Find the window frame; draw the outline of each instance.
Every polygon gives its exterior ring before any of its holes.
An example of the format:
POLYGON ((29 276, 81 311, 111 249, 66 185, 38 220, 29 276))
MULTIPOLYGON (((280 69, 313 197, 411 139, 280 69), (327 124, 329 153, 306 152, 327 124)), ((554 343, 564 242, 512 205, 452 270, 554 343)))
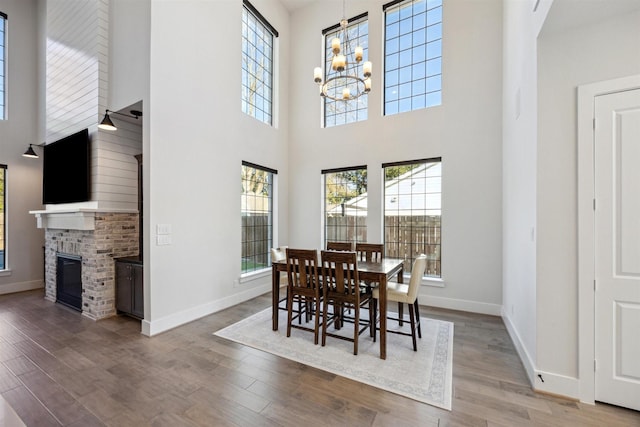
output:
POLYGON ((3 190, 0 194, 0 247, 2 251, 2 255, 0 258, 1 263, 0 266, 0 272, 9 270, 7 260, 7 165, 0 164, 0 180, 3 184, 3 190))
MULTIPOLYGON (((270 126, 274 126, 275 107, 275 58, 276 40, 279 36, 278 32, 248 0, 243 0, 241 42, 242 40, 241 64, 241 110, 249 116, 270 126), (260 25, 260 29, 256 28, 252 33, 257 38, 259 33, 269 36, 268 55, 266 55, 264 50, 257 52, 258 47, 253 45, 257 57, 264 58, 268 61, 268 67, 260 67, 261 71, 250 72, 250 64, 254 63, 256 58, 251 58, 249 46, 250 42, 249 28, 248 23, 250 19, 255 20, 256 25, 260 25), (256 83, 256 88, 252 90, 247 82, 252 81, 252 76, 256 83), (258 78, 258 74, 267 73, 268 81, 258 78), (267 90, 258 90, 260 85, 267 90), (245 20, 245 13, 248 18, 245 20), (266 103, 268 107, 264 108, 266 103), (253 97, 253 101, 249 100, 253 97)), ((267 41, 263 36, 262 40, 267 41)))
POLYGON ((383 92, 382 113, 384 117, 422 109, 436 107, 442 105, 442 68, 443 10, 444 0, 396 0, 383 5, 384 49, 383 92), (411 29, 402 35, 402 21, 411 20, 411 29), (402 49, 401 42, 403 38, 411 35, 410 48, 402 49), (398 34, 390 38, 388 31, 396 22, 398 27, 398 34), (389 53, 389 46, 396 38, 398 43, 398 51, 389 53), (415 4, 424 2, 424 10, 414 14, 413 8, 415 4), (420 21, 416 18, 424 13, 424 26, 414 27, 415 23, 420 21), (389 22, 389 12, 395 12, 399 14, 397 21, 389 22), (402 8, 411 7, 410 15, 402 17, 402 8), (404 71, 409 73, 408 81, 402 81, 404 71), (435 30, 436 35, 430 35, 429 29, 435 30), (391 83, 394 73, 397 83, 391 83), (436 21, 430 23, 430 17, 435 17, 436 21), (429 3, 435 3, 429 9, 429 3), (403 61, 409 62, 403 66, 403 61), (391 59, 395 54, 396 60, 391 59), (388 69, 393 66, 397 68, 388 69), (395 104, 395 108, 390 108, 395 104))
MULTIPOLYGON (((404 273, 410 272, 416 255, 422 253, 427 253, 427 269, 422 279, 440 281, 442 277, 442 204, 442 157, 387 163, 382 164, 383 193, 382 197, 383 203, 382 209, 383 213, 383 237, 386 256, 405 259, 404 273), (403 243, 399 241, 389 242, 389 226, 387 218, 387 197, 394 195, 387 192, 388 186, 394 183, 387 180, 386 168, 391 167, 415 165, 418 167, 430 164, 439 165, 440 170, 438 191, 427 191, 427 182, 424 183, 424 191, 420 193, 413 193, 413 182, 410 193, 403 193, 411 196, 411 202, 413 207, 413 194, 424 194, 424 217, 439 216, 437 228, 426 226, 426 220, 422 235, 426 239, 423 243, 423 248, 416 252, 415 247, 420 246, 420 242, 403 242, 410 247, 408 251, 409 256, 401 254, 401 247, 394 248, 390 245, 403 243), (438 194, 439 205, 428 209, 427 202, 429 194, 438 194), (427 215, 428 210, 438 210, 440 215, 427 215), (440 274, 428 274, 433 265, 440 274), (425 232, 428 229, 433 232, 433 241, 431 241, 430 233, 425 232), (428 246, 432 246, 432 251, 424 250, 428 246)), ((410 169, 393 179, 398 183, 398 191, 400 191, 400 178, 414 169, 410 169)), ((412 212, 411 217, 415 209, 411 208, 403 210, 412 212)), ((428 179, 426 167, 424 180, 428 179)), ((413 173, 403 178, 408 179, 412 177, 413 173)), ((400 208, 395 216, 400 217, 400 208)), ((400 231, 396 235, 401 235, 400 231)))
MULTIPOLYGON (((368 95, 364 95, 355 99, 351 99, 346 101, 335 101, 322 96, 322 124, 324 128, 329 128, 367 120, 368 118, 368 95), (336 113, 332 114, 328 114, 328 110, 331 105, 335 106, 336 113), (333 124, 328 124, 327 117, 332 115, 334 118, 333 124), (356 120, 348 120, 349 114, 355 114, 356 120), (345 120, 339 122, 334 119, 339 116, 343 116, 345 120)), ((350 39, 354 47, 358 45, 363 47, 363 58, 356 68, 357 76, 363 76, 363 62, 368 61, 369 45, 369 28, 368 11, 348 19, 347 31, 350 31, 352 26, 358 26, 358 35, 360 32, 360 26, 366 23, 366 33, 350 39), (366 44, 357 43, 363 38, 366 40, 366 44)), ((332 54, 331 39, 342 30, 339 23, 322 30, 323 46, 323 80, 326 81, 339 73, 332 70, 331 65, 332 54)))
POLYGON ((275 199, 277 170, 246 161, 242 161, 241 176, 242 191, 241 192, 241 236, 240 273, 241 277, 246 277, 266 271, 270 268, 271 264, 270 249, 274 246, 275 234, 275 199), (245 167, 269 173, 267 182, 271 191, 268 194, 268 210, 259 212, 266 212, 268 217, 267 224, 267 239, 255 240, 247 238, 250 234, 244 219, 250 211, 246 208, 249 204, 245 198, 247 193, 244 190, 246 181, 243 173, 245 167), (265 249, 258 253, 252 252, 249 257, 244 249, 256 242, 261 242, 265 249), (255 265, 259 264, 256 261, 257 257, 266 260, 262 267, 245 269, 244 265, 250 257, 255 265))
POLYGON ((0 32, 0 49, 2 52, 0 55, 0 120, 6 120, 7 116, 7 41, 7 37, 8 15, 0 11, 0 21, 2 21, 2 29, 0 32))
MULTIPOLYGON (((321 170, 323 190, 322 192, 323 202, 323 238, 324 242, 323 247, 326 247, 327 241, 358 242, 367 242, 367 229, 368 203, 366 213, 364 216, 364 221, 356 219, 353 229, 347 226, 347 235, 353 236, 354 240, 344 239, 329 238, 328 225, 328 213, 329 209, 327 204, 328 198, 327 177, 332 174, 336 174, 353 171, 364 171, 366 179, 365 188, 366 189, 348 200, 360 198, 366 201, 368 197, 368 170, 366 165, 361 165, 357 166, 327 169, 321 170), (361 235, 358 230, 365 230, 361 235), (364 222, 364 225, 359 225, 359 222, 364 222)), ((361 218, 362 216, 356 215, 356 218, 361 218)))

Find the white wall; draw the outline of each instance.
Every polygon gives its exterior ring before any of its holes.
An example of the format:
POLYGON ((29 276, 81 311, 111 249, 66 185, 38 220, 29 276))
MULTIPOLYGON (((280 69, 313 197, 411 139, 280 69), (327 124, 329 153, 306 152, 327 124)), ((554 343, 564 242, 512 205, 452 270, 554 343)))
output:
POLYGON ((503 138, 502 154, 503 176, 502 185, 503 209, 502 228, 503 250, 502 316, 508 329, 531 381, 533 382, 536 354, 536 169, 537 86, 536 40, 540 18, 545 12, 539 8, 537 12, 533 12, 533 2, 520 2, 504 0, 504 22, 502 102, 503 106, 502 126, 503 138))
MULTIPOLYGON (((8 165, 6 194, 7 200, 7 251, 9 272, 0 272, 0 294, 43 287, 43 256, 44 232, 35 227, 35 218, 28 214, 28 210, 41 208, 41 175, 41 160, 25 158, 22 155, 30 143, 39 144, 43 135, 42 117, 38 108, 39 90, 43 90, 44 86, 40 80, 38 54, 41 47, 38 41, 39 30, 38 28, 39 16, 38 2, 34 0, 3 0, 0 4, 0 10, 8 15, 7 83, 5 87, 7 92, 7 120, 0 120, 0 163, 8 165)), ((42 153, 37 146, 35 150, 42 153)))
MULTIPOLYGON (((277 243, 286 244, 288 159, 287 148, 289 117, 289 67, 278 67, 276 84, 277 127, 270 127, 241 113, 241 32, 242 2, 233 0, 209 2, 195 1, 172 2, 153 0, 151 6, 150 96, 145 105, 149 128, 149 149, 144 154, 150 168, 147 215, 150 221, 149 246, 150 262, 145 264, 145 279, 149 284, 149 307, 143 327, 144 333, 153 334, 270 290, 270 273, 255 281, 239 282, 240 262, 240 167, 243 160, 278 169, 279 195, 278 203, 280 230, 277 243), (155 246, 157 224, 170 224, 172 244, 165 246, 155 246)), ((277 0, 257 0, 252 3, 280 33, 277 43, 277 64, 290 64, 298 61, 289 57, 289 15, 277 0)))
MULTIPOLYGON (((577 86, 640 73, 640 3, 637 9, 605 20, 599 17, 596 23, 560 30, 548 31, 544 27, 538 42, 538 91, 539 95, 538 156, 538 241, 537 296, 538 304, 537 365, 540 370, 575 379, 578 375, 578 224, 577 144, 576 125, 577 86)), ((555 12, 552 6, 550 17, 555 12)))
POLYGON ((346 17, 351 17, 369 11, 369 58, 373 63, 373 88, 369 96, 368 121, 325 129, 320 127, 321 101, 312 77, 313 68, 322 62, 322 29, 338 23, 342 13, 341 2, 317 2, 292 13, 292 51, 296 60, 291 63, 290 208, 289 245, 312 248, 321 247, 321 220, 322 216, 321 169, 367 164, 368 168, 368 215, 367 232, 369 241, 382 242, 381 163, 441 156, 443 160, 442 259, 443 288, 423 286, 421 302, 425 304, 499 314, 501 302, 502 263, 501 196, 502 170, 501 159, 502 4, 500 0, 488 1, 449 0, 443 3, 443 106, 386 117, 382 117, 383 51, 383 1, 347 1, 346 17))

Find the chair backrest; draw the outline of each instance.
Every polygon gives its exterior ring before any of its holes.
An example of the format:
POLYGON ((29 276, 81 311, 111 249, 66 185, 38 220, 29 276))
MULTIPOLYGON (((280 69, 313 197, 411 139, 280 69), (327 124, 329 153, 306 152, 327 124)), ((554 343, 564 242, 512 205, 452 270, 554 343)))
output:
POLYGON ((317 260, 317 251, 314 249, 294 249, 286 248, 287 270, 287 275, 290 287, 299 288, 319 289, 319 270, 317 260))
POLYGON ((384 256, 384 245, 382 244, 360 243, 356 243, 356 253, 357 251, 359 261, 380 262, 384 256))
POLYGON ((342 251, 321 251, 323 284, 327 293, 336 293, 342 296, 350 295, 357 297, 360 292, 360 286, 358 272, 356 252, 342 251))
POLYGON ((411 276, 408 288, 408 302, 412 303, 416 300, 422 278, 426 269, 427 261, 427 257, 425 254, 421 254, 415 258, 414 263, 412 267, 411 276))
POLYGON ((286 259, 286 250, 287 246, 282 246, 278 248, 271 248, 270 253, 271 251, 271 258, 272 262, 277 261, 281 261, 286 259))
POLYGON ((351 251, 353 250, 353 246, 351 242, 342 242, 328 241, 326 245, 326 250, 335 251, 351 251))

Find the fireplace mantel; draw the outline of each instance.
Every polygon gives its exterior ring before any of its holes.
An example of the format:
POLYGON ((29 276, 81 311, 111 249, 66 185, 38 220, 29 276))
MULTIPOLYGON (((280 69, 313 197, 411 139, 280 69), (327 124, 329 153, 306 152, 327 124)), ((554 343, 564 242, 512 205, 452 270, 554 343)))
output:
POLYGON ((29 213, 35 215, 37 223, 37 228, 44 229, 54 229, 77 230, 88 231, 95 230, 95 218, 96 214, 109 213, 137 213, 137 210, 123 209, 104 209, 84 208, 81 207, 77 208, 56 210, 41 210, 29 211, 29 213))

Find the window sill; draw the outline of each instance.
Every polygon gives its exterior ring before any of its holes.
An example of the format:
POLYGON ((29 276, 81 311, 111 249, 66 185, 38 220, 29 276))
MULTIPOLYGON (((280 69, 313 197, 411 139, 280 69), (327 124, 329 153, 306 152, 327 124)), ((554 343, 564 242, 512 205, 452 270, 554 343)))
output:
POLYGON ((10 276, 12 273, 10 269, 6 269, 4 270, 0 270, 0 277, 10 276))
POLYGON ((420 285, 427 286, 443 288, 445 287, 445 283, 444 279, 440 278, 433 278, 429 277, 431 278, 423 278, 420 285))
POLYGON ((251 282, 271 275, 271 268, 269 267, 267 268, 256 271, 248 273, 241 274, 239 281, 240 284, 251 282))

